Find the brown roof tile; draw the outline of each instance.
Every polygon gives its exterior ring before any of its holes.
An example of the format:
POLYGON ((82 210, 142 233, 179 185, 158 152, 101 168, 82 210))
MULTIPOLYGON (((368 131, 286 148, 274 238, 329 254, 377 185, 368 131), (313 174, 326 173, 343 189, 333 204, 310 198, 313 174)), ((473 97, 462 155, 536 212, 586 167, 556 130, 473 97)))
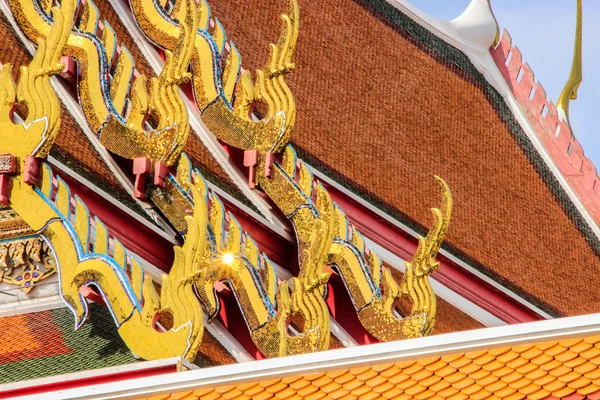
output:
MULTIPOLYGON (((589 288, 597 286, 599 277, 589 271, 600 266, 597 253, 598 243, 526 137, 501 98, 458 51, 403 17, 394 16, 396 22, 412 25, 413 37, 394 25, 378 11, 361 1, 345 0, 299 0, 301 17, 299 39, 294 59, 297 68, 287 79, 297 99, 298 111, 294 141, 302 156, 357 193, 423 232, 431 223, 430 207, 439 203, 439 189, 433 179, 434 174, 442 175, 453 191, 455 207, 447 243, 467 260, 529 299, 558 314, 568 315, 595 312, 600 308, 600 296, 590 294, 589 288)), ((210 0, 213 15, 218 17, 242 54, 245 67, 251 70, 263 65, 268 55, 267 44, 277 39, 284 2, 279 0, 251 1, 210 0)), ((382 7, 393 8, 386 2, 371 0, 382 7)))
POLYGON ((209 332, 205 328, 203 335, 201 345, 194 363, 202 367, 216 366, 221 365, 237 363, 235 359, 227 349, 209 332))

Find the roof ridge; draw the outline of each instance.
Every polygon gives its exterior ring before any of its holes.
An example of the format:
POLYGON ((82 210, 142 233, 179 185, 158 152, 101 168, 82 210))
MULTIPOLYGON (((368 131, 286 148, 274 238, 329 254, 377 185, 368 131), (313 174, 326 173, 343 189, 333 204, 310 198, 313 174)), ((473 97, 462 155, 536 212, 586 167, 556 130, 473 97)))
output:
POLYGON ((497 47, 489 48, 494 61, 532 126, 534 130, 558 168, 577 195, 582 203, 597 223, 600 223, 600 195, 597 191, 596 185, 599 179, 597 170, 592 161, 585 156, 583 148, 575 136, 567 120, 561 116, 555 104, 547 99, 546 92, 541 83, 535 81, 535 76, 530 66, 523 62, 521 50, 513 43, 509 32, 505 29, 497 47))

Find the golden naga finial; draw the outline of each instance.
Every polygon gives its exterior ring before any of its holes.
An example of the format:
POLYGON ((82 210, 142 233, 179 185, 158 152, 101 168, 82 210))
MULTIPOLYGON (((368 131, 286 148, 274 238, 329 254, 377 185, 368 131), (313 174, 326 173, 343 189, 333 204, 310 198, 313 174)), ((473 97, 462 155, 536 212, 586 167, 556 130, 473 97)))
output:
MULTIPOLYGON (((193 0, 182 0, 178 2, 180 13, 180 27, 172 49, 165 51, 166 59, 164 68, 159 77, 150 81, 150 94, 146 90, 146 79, 143 75, 134 77, 134 60, 125 46, 121 46, 121 52, 117 55, 118 41, 112 29, 106 22, 101 37, 97 35, 97 27, 100 16, 92 0, 88 0, 79 7, 81 17, 75 26, 68 26, 66 43, 57 56, 65 55, 78 61, 79 97, 87 122, 105 147, 116 154, 126 158, 146 157, 169 166, 177 162, 186 142, 189 132, 188 113, 178 87, 192 77, 187 71, 191 58, 198 25, 197 7, 193 0), (129 100, 131 107, 125 107, 129 100), (151 120, 151 125, 145 122, 151 120)), ((31 41, 42 43, 50 39, 50 31, 57 21, 50 18, 44 7, 39 7, 36 0, 10 0, 11 8, 20 27, 31 41)), ((62 4, 74 8, 77 2, 73 0, 65 0, 62 4)))
POLYGON ((578 89, 583 80, 582 67, 582 0, 577 0, 577 18, 576 27, 575 42, 572 66, 568 80, 561 93, 557 102, 557 109, 564 114, 566 121, 570 126, 569 109, 570 101, 577 99, 578 89))
MULTIPOLYGON (((46 52, 39 40, 52 42, 58 28, 67 36, 64 54, 79 60, 81 100, 87 120, 107 148, 127 158, 146 157, 171 165, 179 162, 176 174, 168 173, 163 186, 154 188, 150 198, 186 238, 183 248, 175 248, 176 259, 158 297, 150 280, 144 280, 139 266, 119 244, 109 254, 107 234, 99 221, 92 227, 84 204, 76 198, 74 216, 67 186, 61 180, 54 194, 51 171, 45 166, 39 190, 25 184, 18 174, 10 197, 22 219, 52 243, 60 270, 61 293, 76 316, 77 326, 84 321, 88 310, 79 290, 93 282, 105 294, 122 337, 135 354, 150 359, 181 355, 192 361, 203 334, 203 307, 210 319, 217 315, 219 304, 214 283, 224 281, 233 287, 255 345, 268 357, 328 349, 330 316, 324 297, 329 276, 335 270, 345 282, 362 325, 382 341, 426 335, 433 329, 436 309, 435 296, 428 279, 437 266, 435 260, 450 220, 452 202, 448 186, 438 177, 444 196, 441 210, 434 209, 435 224, 427 238, 421 239, 414 259, 407 265, 403 282, 397 283, 374 252, 367 249, 362 236, 350 223, 323 186, 315 180, 309 167, 297 159, 294 149, 288 145, 295 121, 297 105, 283 77, 295 67, 291 60, 298 34, 299 8, 296 0, 287 0, 288 12, 282 16, 283 30, 263 70, 258 70, 255 85, 247 72, 241 73, 241 58, 233 43, 228 43, 221 23, 211 17, 207 1, 178 0, 170 14, 155 0, 130 0, 138 23, 147 35, 166 50, 166 65, 147 93, 143 75, 132 82, 133 68, 131 56, 123 49, 111 83, 108 75, 117 45, 115 34, 107 27, 100 39, 96 34, 97 11, 90 0, 83 5, 77 27, 48 18, 46 7, 37 7, 37 0, 9 0, 22 30, 46 52), (187 110, 176 86, 192 78, 194 98, 206 125, 221 141, 245 151, 245 162, 251 163, 250 183, 263 191, 293 224, 298 245, 299 275, 286 282, 279 283, 272 265, 231 214, 227 214, 218 197, 209 191, 206 184, 182 151, 189 131, 187 110), (158 313, 171 313, 174 327, 158 333, 154 321, 158 313), (398 319, 394 303, 404 294, 413 305, 410 314, 398 319), (267 114, 259 122, 250 114, 256 101, 268 105, 267 114), (144 120, 150 115, 157 127, 146 132, 144 120), (183 217, 191 205, 194 215, 183 217), (94 243, 90 243, 90 231, 95 232, 94 243), (289 334, 290 323, 298 334, 289 334)), ((13 85, 0 86, 0 110, 8 110, 17 96, 13 85)), ((54 67, 60 50, 52 50, 54 60, 46 65, 54 67)), ((63 7, 74 8, 75 0, 63 0, 63 7)), ((21 144, 6 141, 9 150, 21 144)), ((36 142, 48 131, 41 129, 36 142)), ((58 49, 61 42, 47 48, 58 49)))
MULTIPOLYGON (((283 26, 278 42, 270 46, 270 55, 263 69, 257 71, 255 85, 252 81, 249 71, 241 71, 241 57, 235 45, 225 40, 225 31, 217 19, 213 19, 214 29, 209 33, 211 22, 210 8, 206 0, 201 0, 199 6, 199 23, 191 62, 194 99, 202 115, 203 120, 212 133, 231 146, 243 149, 253 149, 257 140, 275 146, 269 151, 282 152, 289 140, 295 120, 296 109, 294 97, 283 77, 295 68, 291 60, 298 36, 299 16, 299 8, 296 0, 287 0, 287 13, 282 15, 283 26), (260 102, 266 105, 268 110, 261 121, 257 121, 250 116, 255 102, 260 102), (224 67, 220 67, 224 58, 224 67)), ((152 41, 167 50, 174 49, 181 28, 179 23, 181 11, 177 5, 170 16, 155 0, 130 0, 139 26, 152 41)))
POLYGON ((75 10, 71 2, 65 1, 61 8, 53 7, 52 10, 55 22, 49 32, 47 40, 38 40, 38 47, 37 51, 28 67, 22 66, 19 82, 15 90, 15 85, 12 75, 12 67, 9 63, 0 67, 0 154, 10 154, 20 159, 24 163, 27 156, 42 158, 46 157, 58 134, 60 125, 60 104, 57 96, 50 82, 51 76, 60 73, 65 67, 59 62, 73 22, 75 10), (27 107, 27 116, 22 124, 14 124, 10 116, 11 111, 16 104, 21 104, 27 107))
MULTIPOLYGON (((327 239, 309 242, 300 258, 301 265, 311 265, 304 268, 299 277, 287 282, 279 282, 274 267, 266 255, 262 254, 250 236, 243 231, 234 216, 226 212, 218 196, 210 192, 199 171, 193 171, 188 158, 183 154, 178 166, 177 176, 169 175, 164 189, 176 199, 178 193, 186 193, 189 187, 194 210, 201 210, 209 219, 204 225, 204 238, 209 231, 209 238, 201 245, 196 245, 196 252, 202 256, 196 259, 197 272, 193 277, 195 292, 204 306, 209 320, 217 316, 220 304, 214 289, 217 282, 224 282, 234 291, 252 338, 258 349, 267 357, 273 357, 318 351, 329 348, 329 314, 323 298, 324 281, 318 283, 318 270, 323 264, 324 250, 329 246, 327 239), (288 333, 288 326, 293 325, 290 321, 297 317, 304 323, 293 327, 299 332, 292 336, 288 333)), ((315 220, 312 228, 331 232, 330 215, 326 214, 315 220)), ((319 206, 331 210, 333 206, 330 197, 317 194, 319 206)), ((310 218, 311 209, 298 209, 297 218, 310 218)), ((158 206, 167 206, 166 214, 170 215, 167 202, 162 202, 158 206)), ((301 236, 310 235, 314 232, 306 229, 301 236)), ((190 240, 191 232, 188 227, 186 243, 190 240)), ((301 245, 307 243, 305 238, 301 245)))
POLYGON ((499 44, 501 37, 500 27, 493 11, 493 10, 491 2, 493 0, 488 0, 488 3, 490 11, 495 22, 496 28, 496 35, 492 44, 493 49, 494 48, 499 44))
MULTIPOLYGON (((75 13, 73 1, 63 0, 61 8, 52 7, 53 23, 49 29, 46 40, 38 40, 38 49, 29 67, 22 67, 19 85, 15 88, 10 65, 4 65, 0 72, 0 152, 6 165, 0 171, 1 186, 11 188, 2 192, 2 202, 10 204, 12 208, 35 233, 41 236, 50 249, 58 271, 61 296, 75 316, 75 329, 79 328, 88 317, 88 305, 80 289, 93 285, 103 294, 120 334, 128 346, 136 355, 146 359, 158 359, 181 356, 193 361, 203 334, 203 317, 201 305, 195 297, 192 286, 196 263, 194 249, 206 236, 206 232, 195 228, 204 215, 200 209, 187 219, 190 233, 183 248, 175 247, 176 259, 170 273, 163 278, 163 286, 160 297, 156 294, 150 278, 145 279, 141 265, 116 239, 110 247, 107 229, 97 218, 92 220, 84 203, 77 196, 73 198, 67 184, 59 177, 55 177, 47 164, 36 161, 47 155, 56 137, 60 120, 60 103, 50 84, 50 77, 62 71, 64 67, 58 62, 70 34, 75 13), (28 106, 28 115, 24 123, 13 123, 10 113, 17 102, 28 106), (175 324, 172 329, 159 329, 155 322, 157 313, 170 312, 175 324), (193 298, 195 303, 188 304, 193 298)), ((43 255, 48 253, 41 242, 33 242, 33 249, 22 248, 16 264, 25 264, 23 251, 29 251, 32 260, 40 262, 43 255)))
POLYGON ((341 229, 330 251, 329 263, 342 276, 347 287, 355 287, 349 291, 361 323, 370 334, 383 341, 399 340, 430 335, 435 324, 436 306, 436 298, 428 278, 439 267, 439 263, 435 261, 448 228, 451 216, 453 202, 449 188, 444 180, 435 176, 442 189, 442 204, 440 209, 433 208, 434 224, 426 238, 420 237, 418 249, 411 261, 405 263, 405 274, 399 285, 393 277, 390 270, 382 267, 381 262, 374 251, 367 252, 361 235, 354 227, 350 226, 342 212, 338 209, 338 225, 344 227, 349 225, 350 229, 341 229), (396 304, 405 295, 412 306, 409 314, 399 318, 400 313, 396 311, 396 304), (369 275, 361 274, 362 265, 368 266, 369 275), (372 277, 372 282, 365 278, 372 277))

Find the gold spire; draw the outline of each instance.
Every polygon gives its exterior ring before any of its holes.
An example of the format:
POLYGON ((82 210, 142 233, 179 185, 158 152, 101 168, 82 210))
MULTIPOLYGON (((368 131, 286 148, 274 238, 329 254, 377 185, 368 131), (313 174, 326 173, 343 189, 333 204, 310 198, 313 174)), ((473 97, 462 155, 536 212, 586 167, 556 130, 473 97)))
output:
POLYGON ((569 78, 557 102, 557 108, 563 111, 568 124, 570 125, 569 116, 569 105, 571 100, 577 99, 577 95, 578 89, 583 79, 582 70, 582 0, 577 0, 577 17, 575 43, 573 61, 569 78))
POLYGON ((496 34, 493 44, 492 42, 492 47, 494 48, 499 44, 501 37, 500 27, 493 11, 491 0, 488 0, 488 5, 491 13, 496 25, 496 34))

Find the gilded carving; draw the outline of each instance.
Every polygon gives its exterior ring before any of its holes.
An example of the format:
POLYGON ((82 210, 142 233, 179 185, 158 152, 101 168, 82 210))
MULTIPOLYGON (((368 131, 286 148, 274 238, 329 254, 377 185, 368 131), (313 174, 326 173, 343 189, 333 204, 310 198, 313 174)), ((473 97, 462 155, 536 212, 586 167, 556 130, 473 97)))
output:
POLYGON ((557 102, 557 108, 563 112, 568 124, 570 124, 569 115, 569 107, 571 100, 576 100, 577 98, 578 90, 583 80, 582 61, 582 40, 583 31, 582 27, 583 19, 582 0, 577 0, 577 12, 573 59, 569 77, 561 93, 557 102))
POLYGON ((299 9, 296 0, 287 0, 288 12, 282 16, 283 28, 277 44, 271 45, 269 58, 253 84, 249 71, 242 72, 240 54, 233 43, 227 42, 224 28, 211 14, 207 1, 178 0, 168 13, 157 0, 130 0, 137 22, 148 37, 165 50, 165 66, 159 77, 147 83, 144 76, 135 77, 132 57, 118 41, 109 25, 97 36, 99 16, 91 0, 82 5, 77 26, 73 26, 76 0, 63 0, 61 9, 54 7, 51 14, 35 0, 10 0, 14 15, 26 36, 38 43, 38 53, 16 89, 7 65, 0 72, 0 129, 0 151, 15 157, 24 166, 13 173, 10 203, 32 230, 45 238, 56 261, 62 295, 76 317, 76 328, 87 318, 87 304, 80 289, 93 285, 103 296, 126 343, 134 353, 148 360, 181 355, 192 361, 202 338, 204 311, 209 320, 217 316, 220 302, 214 285, 219 283, 229 285, 239 304, 253 340, 260 351, 270 357, 328 349, 330 316, 325 300, 327 284, 332 272, 342 277, 364 329, 383 341, 430 335, 435 322, 436 301, 428 278, 438 266, 435 260, 450 221, 452 199, 446 182, 436 177, 442 189, 442 207, 433 210, 434 226, 426 238, 420 238, 417 253, 407 265, 402 283, 397 283, 329 195, 289 144, 296 117, 295 100, 284 78, 295 67, 291 60, 298 34, 299 9), (112 247, 101 221, 92 220, 80 199, 72 199, 68 188, 59 177, 55 189, 51 169, 43 163, 37 180, 24 179, 27 156, 45 157, 57 133, 60 109, 48 78, 64 69, 58 62, 63 54, 78 61, 80 101, 89 124, 107 149, 129 159, 145 157, 168 166, 178 164, 176 174, 166 173, 164 186, 148 188, 151 200, 185 238, 184 246, 175 248, 175 261, 168 275, 163 276, 160 296, 134 257, 115 240, 112 247), (204 123, 221 141, 245 151, 250 163, 250 184, 264 192, 289 220, 297 236, 299 275, 279 283, 272 265, 204 181, 182 151, 189 132, 188 113, 178 87, 189 80, 204 123), (24 124, 14 124, 7 115, 16 101, 25 104, 30 111, 24 124), (409 315, 399 315, 395 304, 403 296, 413 305, 409 315), (162 329, 155 321, 162 312, 172 315, 173 326, 162 329), (266 115, 258 121, 251 112, 258 101, 268 106, 266 115))
MULTIPOLYGON (((253 340, 259 350, 268 357, 309 352, 326 349, 329 342, 329 313, 323 298, 324 287, 318 276, 308 271, 289 282, 278 282, 273 265, 266 255, 262 254, 250 236, 243 232, 240 225, 232 214, 227 213, 219 197, 210 191, 200 173, 192 168, 188 158, 183 153, 176 175, 168 175, 165 188, 153 195, 153 202, 173 221, 180 221, 186 210, 194 209, 194 216, 203 213, 208 216, 207 222, 198 224, 199 236, 190 230, 191 224, 187 224, 186 244, 193 241, 190 235, 208 238, 198 244, 197 251, 201 256, 197 257, 198 272, 194 277, 195 291, 210 320, 218 316, 220 304, 215 287, 218 282, 228 285, 235 295, 253 340), (295 334, 289 332, 290 322, 295 316, 295 321, 303 321, 302 326, 291 324, 295 334)), ((301 258, 311 260, 314 267, 322 258, 313 259, 318 250, 307 248, 306 255, 301 258)), ((331 221, 332 202, 326 197, 329 212, 327 221, 331 221)), ((298 217, 305 213, 300 210, 298 217)))
POLYGON ((35 287, 37 283, 53 275, 56 271, 56 261, 50 249, 45 241, 39 236, 0 241, 0 283, 4 282, 18 287, 28 294, 35 287))
MULTIPOLYGON (((198 19, 195 3, 190 0, 180 1, 180 22, 182 26, 171 50, 165 51, 165 66, 158 78, 151 79, 148 86, 144 75, 133 78, 134 60, 123 45, 117 60, 117 38, 108 24, 102 32, 102 37, 97 36, 99 16, 93 1, 89 0, 82 5, 82 17, 77 26, 69 27, 66 43, 58 56, 65 55, 77 61, 79 98, 88 123, 94 132, 98 134, 101 143, 112 152, 126 158, 146 157, 169 166, 177 161, 189 135, 188 113, 178 88, 192 77, 187 71, 192 53, 192 47, 198 19), (116 64, 114 73, 110 73, 112 64, 116 64), (124 107, 129 101, 130 107, 124 107)), ((54 20, 35 0, 9 0, 18 24, 30 40, 43 43, 49 36, 54 20)), ((65 0, 62 7, 72 9, 77 5, 76 0, 65 0)))
MULTIPOLYGON (((270 151, 281 152, 290 138, 295 121, 296 109, 294 96, 284 80, 285 75, 293 70, 294 65, 291 61, 298 34, 299 8, 296 0, 287 0, 287 13, 282 15, 283 26, 278 42, 270 45, 270 55, 263 69, 256 72, 256 83, 252 83, 249 71, 241 72, 241 57, 235 45, 230 42, 223 69, 220 62, 225 55, 224 30, 216 18, 215 27, 211 36, 209 29, 211 17, 210 8, 206 0, 201 0, 199 8, 199 22, 191 63, 194 99, 203 116, 203 120, 211 131, 220 139, 238 148, 247 149, 253 148, 253 138, 262 135, 265 143, 273 146, 270 151), (261 121, 255 121, 251 116, 254 102, 261 102, 267 106, 268 112, 261 121), (236 100, 232 102, 234 92, 236 100)), ((165 49, 171 50, 175 47, 181 28, 180 20, 182 11, 177 2, 171 15, 155 0, 131 0, 131 4, 139 26, 153 42, 165 49)))
MULTIPOLYGON (((149 277, 145 277, 139 262, 114 239, 111 247, 106 228, 97 218, 92 221, 85 205, 78 197, 72 198, 68 187, 60 177, 54 177, 49 166, 43 162, 37 169, 31 159, 32 154, 41 155, 50 148, 57 133, 57 123, 51 121, 60 121, 60 109, 52 89, 44 93, 47 98, 21 97, 15 93, 11 75, 6 72, 9 68, 5 64, 0 85, 3 102, 0 117, 0 151, 10 154, 17 159, 20 167, 13 171, 9 198, 12 208, 34 232, 42 237, 47 247, 37 238, 29 244, 17 241, 13 248, 0 245, 0 254, 5 267, 2 271, 3 280, 12 279, 14 268, 21 266, 24 272, 23 279, 32 281, 34 270, 30 262, 45 262, 50 272, 51 259, 58 274, 61 295, 75 316, 75 329, 84 323, 88 314, 87 302, 82 293, 82 287, 94 286, 102 295, 126 344, 137 355, 146 359, 156 359, 179 356, 193 360, 203 334, 202 313, 199 303, 183 306, 193 294, 190 279, 194 263, 190 249, 197 237, 190 234, 192 240, 182 248, 176 247, 175 251, 178 256, 169 274, 164 276, 161 297, 157 295, 149 277), (26 98, 31 122, 13 123, 10 114, 14 101, 26 98), (164 333, 155 324, 156 314, 164 311, 173 314, 176 325, 164 333), (25 177, 29 174, 37 178, 26 182, 25 177), (24 276, 31 266, 31 279, 24 276)), ((43 79, 62 70, 55 63, 70 30, 74 14, 71 3, 66 1, 61 8, 53 7, 54 23, 48 35, 48 43, 39 42, 37 52, 30 67, 32 73, 23 75, 26 79, 37 79, 36 85, 26 86, 30 91, 44 89, 43 79)), ((188 217, 189 223, 193 225, 194 217, 188 217)))

